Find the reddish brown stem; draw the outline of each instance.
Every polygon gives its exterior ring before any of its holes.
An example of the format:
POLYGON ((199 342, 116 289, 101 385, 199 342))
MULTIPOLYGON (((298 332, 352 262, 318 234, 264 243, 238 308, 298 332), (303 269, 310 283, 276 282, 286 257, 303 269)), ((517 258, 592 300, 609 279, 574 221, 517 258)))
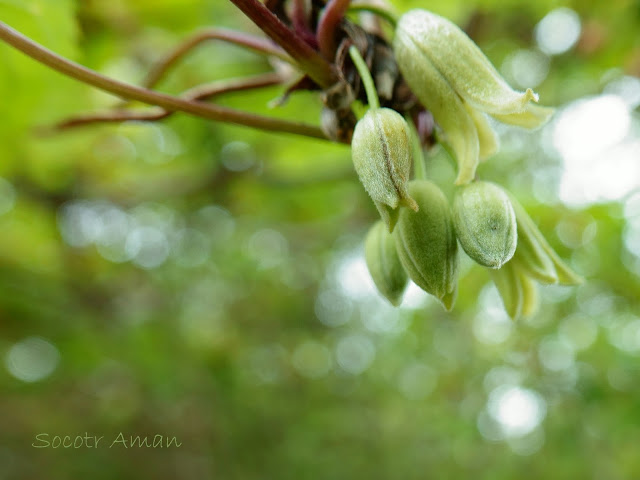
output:
POLYGON ((336 42, 336 31, 338 26, 342 20, 349 6, 351 0, 330 0, 325 7, 319 20, 317 31, 317 38, 320 51, 327 60, 332 61, 335 57, 337 47, 336 42))
MULTIPOLYGON (((280 84, 283 79, 279 74, 268 73, 253 77, 227 80, 198 86, 184 92, 181 97, 187 100, 196 101, 206 100, 222 94, 255 89, 280 84)), ((176 113, 157 108, 139 111, 123 110, 117 110, 89 115, 84 115, 71 118, 52 126, 52 130, 62 130, 99 123, 118 123, 126 121, 158 121, 166 118, 176 113)))
POLYGON ((258 0, 231 0, 235 5, 273 40, 295 59, 301 69, 321 87, 326 88, 334 84, 337 80, 337 74, 332 66, 315 50, 286 25, 263 4, 258 0))
POLYGON ((234 31, 215 28, 202 31, 196 34, 179 45, 175 49, 156 65, 152 68, 143 85, 148 88, 154 87, 171 67, 180 60, 193 49, 204 42, 211 40, 219 40, 238 45, 261 53, 275 56, 289 63, 293 63, 293 59, 282 49, 267 39, 260 38, 234 31))
POLYGON ((117 81, 60 56, 42 46, 0 21, 0 39, 37 61, 65 75, 113 94, 121 98, 134 100, 153 105, 159 106, 168 111, 181 111, 213 120, 243 125, 270 131, 288 132, 311 137, 327 139, 320 128, 310 125, 278 119, 270 118, 196 101, 191 101, 117 81))

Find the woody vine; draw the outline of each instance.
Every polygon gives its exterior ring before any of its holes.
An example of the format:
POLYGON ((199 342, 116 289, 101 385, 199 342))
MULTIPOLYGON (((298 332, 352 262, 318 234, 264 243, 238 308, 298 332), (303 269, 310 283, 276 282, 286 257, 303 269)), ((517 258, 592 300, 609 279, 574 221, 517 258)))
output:
POLYGON ((488 269, 511 318, 531 315, 537 307, 537 283, 575 285, 582 281, 558 256, 515 197, 500 186, 476 177, 477 164, 498 151, 498 140, 487 117, 524 128, 536 128, 547 121, 553 110, 537 105, 538 97, 533 91, 513 91, 471 39, 452 22, 425 10, 412 10, 397 18, 388 8, 373 4, 336 0, 230 0, 265 33, 267 38, 217 28, 199 32, 167 55, 149 74, 141 87, 122 83, 61 57, 0 22, 0 38, 32 58, 68 76, 123 98, 154 106, 146 111, 132 110, 126 102, 109 111, 76 116, 54 126, 59 131, 91 124, 132 120, 159 121, 178 111, 221 122, 228 122, 269 131, 289 133, 351 144, 355 170, 379 211, 382 219, 373 225, 365 240, 365 255, 369 271, 380 293, 397 306, 410 279, 438 299, 448 311, 454 306, 457 293, 458 244, 478 264, 488 269), (288 73, 272 72, 238 80, 199 85, 178 96, 167 95, 152 88, 195 47, 212 40, 233 43, 294 66, 288 73), (284 85, 283 100, 301 90, 318 91, 324 106, 318 126, 267 117, 215 105, 205 101, 226 93, 256 89, 274 85, 284 85), (452 199, 447 199, 437 184, 426 178, 422 152, 437 143, 447 150, 457 166, 456 188, 452 199))

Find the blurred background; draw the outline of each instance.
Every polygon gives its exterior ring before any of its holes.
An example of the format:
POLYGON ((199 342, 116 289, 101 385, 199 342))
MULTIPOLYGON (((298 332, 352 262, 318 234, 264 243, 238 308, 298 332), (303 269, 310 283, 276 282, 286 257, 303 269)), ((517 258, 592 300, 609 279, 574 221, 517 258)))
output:
MULTIPOLYGON (((88 127, 45 136, 40 129, 70 116, 109 108, 117 99, 44 68, 3 44, 0 49, 0 479, 78 478, 111 479, 298 479, 481 478, 627 479, 640 477, 640 7, 637 0, 580 1, 396 0, 397 11, 426 7, 465 27, 513 87, 538 90, 542 104, 558 107, 552 122, 534 133, 498 125, 502 151, 480 167, 479 177, 501 183, 516 194, 562 257, 588 280, 579 287, 542 287, 538 314, 515 323, 508 319, 486 270, 462 258, 459 299, 451 314, 413 285, 397 310, 376 295, 361 253, 363 236, 378 214, 353 173, 348 147, 289 135, 271 134, 177 114, 161 123, 132 122, 88 127), (55 436, 105 436, 99 448, 33 448, 40 433, 55 436), (176 438, 180 448, 107 448, 119 435, 176 438)), ((229 2, 198 0, 0 0, 0 19, 58 53, 120 80, 139 84, 152 64, 196 29, 213 25, 256 31, 229 2)), ((266 59, 232 46, 211 42, 195 51, 157 87, 174 94, 199 83, 269 71, 266 59)), ((317 124, 321 105, 316 94, 296 93, 284 107, 268 107, 282 92, 281 87, 220 97, 219 104, 317 124)), ((429 157, 430 175, 446 187, 455 176, 450 162, 436 149, 429 157)))

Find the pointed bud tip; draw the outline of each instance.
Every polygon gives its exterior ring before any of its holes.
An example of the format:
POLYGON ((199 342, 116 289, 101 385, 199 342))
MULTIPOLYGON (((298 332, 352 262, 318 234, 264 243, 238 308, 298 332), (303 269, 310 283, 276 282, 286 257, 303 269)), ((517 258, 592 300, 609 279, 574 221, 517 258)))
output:
POLYGON ((532 101, 536 103, 538 103, 539 99, 539 95, 536 93, 530 88, 528 88, 525 93, 525 102, 528 101, 532 101))
POLYGON ((401 203, 415 212, 419 212, 419 207, 415 200, 412 197, 408 195, 402 199, 401 203))
POLYGON ((439 299, 446 311, 449 312, 452 310, 454 305, 457 298, 457 286, 455 286, 453 290, 440 298, 439 299))

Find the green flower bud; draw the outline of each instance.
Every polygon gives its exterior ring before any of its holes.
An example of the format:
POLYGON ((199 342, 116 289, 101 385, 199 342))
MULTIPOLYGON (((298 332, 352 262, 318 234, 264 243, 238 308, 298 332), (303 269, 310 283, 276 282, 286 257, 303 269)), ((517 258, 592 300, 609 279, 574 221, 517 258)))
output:
POLYGON ((405 208, 401 210, 394 234, 399 258, 409 276, 419 287, 438 298, 448 310, 452 308, 455 297, 458 264, 457 243, 448 202, 441 190, 434 183, 424 180, 417 180, 409 183, 408 190, 420 208, 416 213, 405 208))
MULTIPOLYGON (((401 204, 417 210, 417 205, 408 193, 406 185, 410 175, 412 159, 411 140, 409 127, 403 117, 393 110, 386 108, 371 108, 356 125, 352 141, 352 157, 355 168, 362 183, 380 211, 386 206, 395 209, 401 204)), ((388 226, 392 231, 392 223, 387 216, 381 211, 388 226)))
POLYGON ((399 68, 415 95, 433 114, 435 119, 444 131, 445 141, 450 144, 458 165, 457 184, 464 184, 473 180, 479 159, 492 154, 497 147, 495 136, 480 112, 490 114, 500 121, 529 128, 537 127, 546 122, 554 110, 532 104, 538 101, 538 96, 530 89, 524 92, 517 92, 508 85, 478 47, 463 31, 450 21, 425 10, 412 10, 401 17, 397 25, 394 48, 399 68))
POLYGON ((408 282, 408 276, 398 257, 394 238, 388 231, 385 225, 380 220, 372 226, 367 235, 365 241, 365 258, 369 272, 375 284, 379 291, 389 302, 395 306, 399 305, 408 282))
POLYGON ((509 194, 516 217, 518 228, 518 245, 514 257, 528 275, 543 283, 549 284, 576 285, 582 283, 583 279, 568 267, 548 243, 533 221, 522 206, 513 195, 509 194))
POLYGON ((463 249, 473 260, 484 266, 492 268, 500 268, 513 257, 517 244, 517 228, 515 214, 508 196, 501 188, 494 184, 486 182, 477 181, 458 188, 454 197, 453 206, 453 218, 456 234, 463 249))

